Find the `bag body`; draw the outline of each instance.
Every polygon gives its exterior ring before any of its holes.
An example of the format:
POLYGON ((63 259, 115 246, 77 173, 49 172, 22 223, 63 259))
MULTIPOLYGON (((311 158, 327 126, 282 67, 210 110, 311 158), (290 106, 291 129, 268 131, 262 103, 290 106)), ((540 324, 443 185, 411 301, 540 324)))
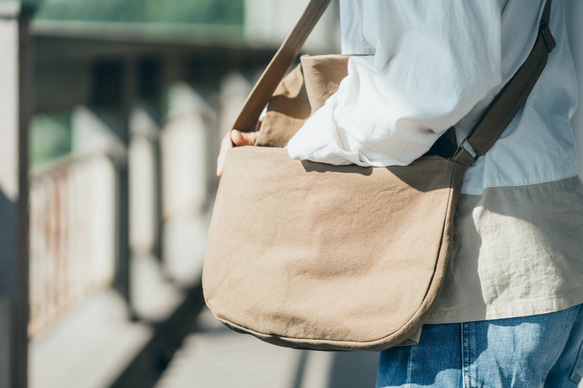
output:
POLYGON ((283 346, 328 350, 381 350, 405 341, 421 328, 423 317, 435 299, 443 278, 451 241, 454 211, 466 166, 439 156, 425 156, 407 167, 367 168, 354 166, 335 166, 291 159, 283 147, 310 114, 319 108, 337 88, 346 71, 326 72, 325 68, 346 69, 347 57, 339 56, 302 57, 302 63, 283 80, 270 103, 258 142, 269 146, 231 148, 218 192, 209 233, 208 247, 204 270, 204 287, 207 304, 220 321, 236 330, 250 333, 266 341, 283 346))

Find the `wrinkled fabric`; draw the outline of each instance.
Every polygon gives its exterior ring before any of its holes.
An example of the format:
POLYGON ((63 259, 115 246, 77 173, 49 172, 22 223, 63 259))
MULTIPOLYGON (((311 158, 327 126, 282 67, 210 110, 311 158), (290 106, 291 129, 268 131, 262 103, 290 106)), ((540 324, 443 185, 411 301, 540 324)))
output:
POLYGON ((583 185, 578 176, 560 181, 520 187, 489 188, 481 195, 461 195, 455 215, 452 249, 443 285, 435 305, 426 322, 431 323, 446 323, 488 320, 542 314, 565 309, 583 302, 583 239, 580 234, 583 221, 583 185))
MULTIPOLYGON (((540 0, 453 1, 447 0, 426 1, 402 0, 387 1, 341 0, 341 17, 343 52, 347 54, 374 54, 350 58, 347 75, 339 89, 304 125, 288 144, 290 157, 340 165, 353 164, 364 166, 406 165, 426 152, 440 135, 450 127, 455 125, 458 141, 464 138, 490 102, 525 60, 533 45, 544 2, 540 0)), ((485 188, 537 184, 571 177, 577 174, 576 152, 569 120, 575 106, 577 95, 574 69, 563 23, 562 1, 553 3, 551 27, 558 44, 546 68, 523 108, 494 147, 471 167, 465 177, 463 192, 469 194, 481 194, 485 188)))

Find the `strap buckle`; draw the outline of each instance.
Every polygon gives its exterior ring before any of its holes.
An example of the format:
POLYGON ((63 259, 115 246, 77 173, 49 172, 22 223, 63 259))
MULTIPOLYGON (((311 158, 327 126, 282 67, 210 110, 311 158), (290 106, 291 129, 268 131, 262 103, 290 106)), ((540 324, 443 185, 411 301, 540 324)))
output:
POLYGON ((460 145, 452 158, 452 160, 466 166, 467 167, 474 163, 477 159, 479 155, 476 152, 469 142, 469 138, 465 138, 460 145))

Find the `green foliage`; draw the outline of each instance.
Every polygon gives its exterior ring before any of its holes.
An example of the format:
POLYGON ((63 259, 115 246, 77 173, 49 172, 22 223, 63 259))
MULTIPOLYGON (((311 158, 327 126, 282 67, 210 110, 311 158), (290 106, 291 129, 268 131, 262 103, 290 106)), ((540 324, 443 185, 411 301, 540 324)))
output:
POLYGON ((244 0, 46 0, 41 6, 37 13, 36 19, 53 20, 64 20, 114 22, 143 22, 209 24, 243 25, 244 0))
POLYGON ((29 152, 30 158, 30 162, 34 165, 44 162, 69 154, 72 148, 71 113, 66 111, 65 113, 45 115, 43 114, 35 115, 32 120, 30 128, 29 152))

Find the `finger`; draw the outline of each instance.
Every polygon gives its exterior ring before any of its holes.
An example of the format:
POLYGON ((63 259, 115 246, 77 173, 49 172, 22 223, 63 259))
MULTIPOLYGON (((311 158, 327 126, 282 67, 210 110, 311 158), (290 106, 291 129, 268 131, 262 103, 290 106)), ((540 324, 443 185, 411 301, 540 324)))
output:
POLYGON ((258 132, 244 132, 237 130, 233 130, 231 133, 231 138, 233 143, 237 146, 250 146, 255 144, 259 136, 258 132))
POLYGON ((227 134, 223 139, 221 143, 221 145, 219 153, 217 160, 217 169, 216 173, 218 177, 221 177, 224 171, 225 164, 226 162, 227 153, 230 148, 232 148, 231 137, 230 139, 230 134, 227 134))

